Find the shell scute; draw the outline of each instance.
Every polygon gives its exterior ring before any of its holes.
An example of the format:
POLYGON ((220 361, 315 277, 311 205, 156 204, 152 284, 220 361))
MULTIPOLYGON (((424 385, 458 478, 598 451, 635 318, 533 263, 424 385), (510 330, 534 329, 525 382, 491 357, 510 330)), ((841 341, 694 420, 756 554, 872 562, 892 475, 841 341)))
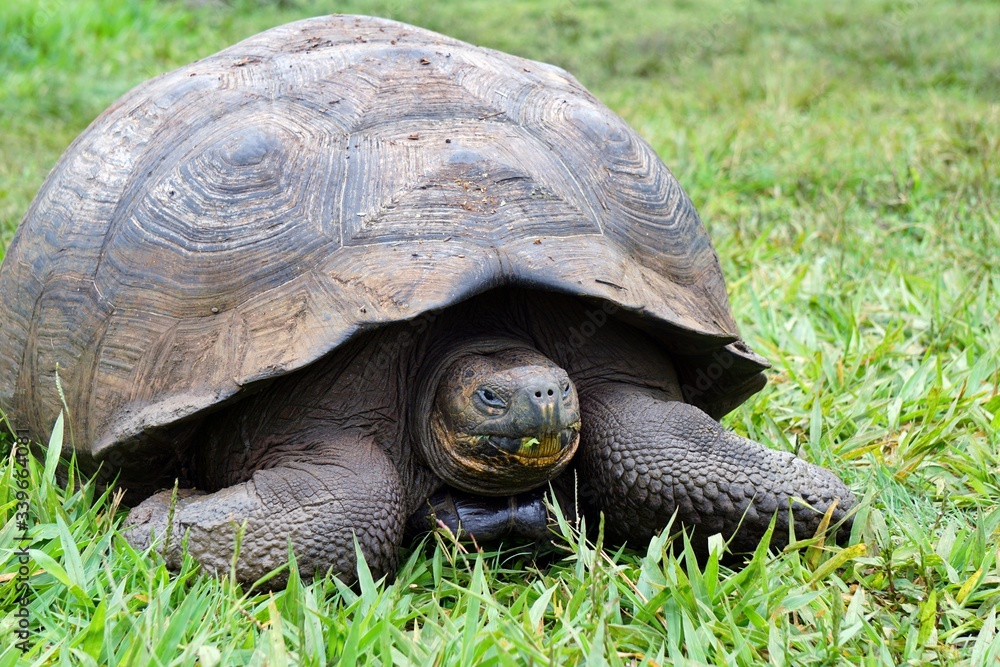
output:
POLYGON ((36 197, 0 266, 0 285, 11 300, 0 327, 0 404, 17 424, 42 437, 62 405, 53 379, 57 366, 76 429, 78 450, 97 457, 123 443, 163 442, 154 433, 239 396, 245 388, 304 367, 365 329, 413 318, 503 285, 531 287, 606 300, 687 355, 690 376, 723 349, 728 377, 699 400, 711 407, 737 402, 759 385, 764 362, 739 344, 717 258, 691 202, 649 145, 562 69, 473 46, 423 30, 380 19, 331 16, 281 26, 137 87, 111 106, 67 150, 36 197))

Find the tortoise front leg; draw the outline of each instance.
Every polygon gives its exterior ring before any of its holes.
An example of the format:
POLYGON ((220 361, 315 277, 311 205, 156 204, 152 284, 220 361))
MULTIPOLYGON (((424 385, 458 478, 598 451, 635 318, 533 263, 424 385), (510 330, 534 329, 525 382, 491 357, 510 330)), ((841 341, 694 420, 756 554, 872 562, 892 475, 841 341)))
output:
MULTIPOLYGON (((301 574, 308 577, 331 569, 352 581, 356 577, 355 535, 368 564, 376 577, 395 570, 404 524, 403 494, 397 472, 382 450, 369 440, 353 441, 349 447, 329 447, 290 453, 288 459, 254 472, 250 480, 210 493, 185 491, 178 494, 169 545, 159 544, 169 567, 180 567, 182 541, 186 533, 189 553, 207 570, 219 574, 228 573, 238 532, 246 521, 235 573, 241 581, 252 582, 287 561, 288 543, 291 539, 301 574)), ((158 541, 165 537, 172 492, 163 490, 131 510, 126 522, 126 539, 139 550, 149 546, 151 538, 158 541)))
POLYGON ((605 383, 580 394, 583 419, 580 448, 576 456, 583 501, 589 510, 605 512, 607 530, 613 538, 646 540, 667 525, 676 510, 678 522, 692 529, 698 549, 704 551, 706 538, 715 532, 732 539, 731 548, 735 553, 754 550, 776 512, 777 524, 771 546, 781 547, 789 542, 788 508, 792 507, 796 538, 810 537, 816 530, 824 512, 835 500, 838 504, 832 519, 838 522, 855 503, 853 493, 831 472, 787 453, 773 450, 723 429, 720 424, 692 405, 662 399, 653 391, 620 383, 605 383))

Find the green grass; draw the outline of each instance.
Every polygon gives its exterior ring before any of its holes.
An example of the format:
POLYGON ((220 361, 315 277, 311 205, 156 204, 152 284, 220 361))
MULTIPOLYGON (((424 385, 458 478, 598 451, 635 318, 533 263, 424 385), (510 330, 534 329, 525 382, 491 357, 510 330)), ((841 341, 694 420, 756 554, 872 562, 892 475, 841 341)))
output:
POLYGON ((287 590, 269 595, 201 575, 189 561, 180 573, 168 573, 156 556, 133 552, 117 532, 123 515, 113 497, 84 485, 58 486, 41 462, 30 461, 33 649, 23 657, 14 646, 15 466, 0 465, 0 606, 0 664, 323 664, 329 661, 448 664, 998 664, 997 609, 1000 598, 1000 398, 1000 219, 1000 8, 989 2, 859 2, 844 6, 805 2, 522 2, 244 2, 192 4, 130 0, 7 0, 0 9, 0 243, 3 248, 55 158, 94 116, 134 84, 281 22, 332 11, 378 14, 412 22, 470 41, 563 65, 638 129, 664 157, 699 208, 721 257, 738 323, 749 343, 773 363, 767 388, 726 420, 741 433, 832 468, 864 499, 848 549, 805 544, 778 555, 759 554, 739 571, 668 550, 662 538, 639 551, 603 549, 565 526, 549 551, 518 547, 475 552, 436 536, 409 552, 394 583, 362 581, 354 591, 331 579, 291 582, 287 590))

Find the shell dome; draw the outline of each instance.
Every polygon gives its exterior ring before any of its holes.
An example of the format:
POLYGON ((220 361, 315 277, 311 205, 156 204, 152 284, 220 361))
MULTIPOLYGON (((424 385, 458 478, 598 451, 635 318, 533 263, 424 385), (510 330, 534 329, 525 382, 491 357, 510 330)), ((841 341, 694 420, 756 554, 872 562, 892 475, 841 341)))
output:
POLYGON ((52 171, 24 218, 0 270, 6 312, 0 323, 0 404, 16 426, 42 438, 62 406, 53 376, 58 369, 81 453, 99 459, 117 445, 137 447, 254 387, 316 361, 360 332, 448 306, 484 291, 513 285, 606 300, 675 349, 693 401, 719 415, 762 386, 764 362, 740 342, 715 252, 691 202, 658 156, 631 128, 560 68, 488 50, 397 22, 365 17, 327 16, 276 27, 202 60, 141 84, 112 105, 72 144, 52 171), (697 379, 715 359, 722 379, 700 389, 697 379))

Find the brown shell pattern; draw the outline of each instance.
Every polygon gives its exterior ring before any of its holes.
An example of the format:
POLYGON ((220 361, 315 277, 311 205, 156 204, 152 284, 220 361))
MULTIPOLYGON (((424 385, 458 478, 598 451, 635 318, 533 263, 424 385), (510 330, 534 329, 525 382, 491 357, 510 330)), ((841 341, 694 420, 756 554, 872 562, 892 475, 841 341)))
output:
MULTIPOLYGON (((57 366, 76 429, 76 446, 93 455, 229 398, 253 383, 293 371, 329 352, 360 330, 410 318, 497 286, 522 285, 607 299, 704 354, 739 341, 715 252, 689 200, 657 155, 637 134, 561 69, 473 46, 404 24, 365 17, 329 16, 283 25, 133 89, 93 122, 61 158, 29 209, 0 269, 0 289, 7 307, 0 328, 0 403, 17 425, 44 434, 61 408, 53 377, 57 366)), ((762 362, 743 347, 727 349, 755 374, 762 362)))

